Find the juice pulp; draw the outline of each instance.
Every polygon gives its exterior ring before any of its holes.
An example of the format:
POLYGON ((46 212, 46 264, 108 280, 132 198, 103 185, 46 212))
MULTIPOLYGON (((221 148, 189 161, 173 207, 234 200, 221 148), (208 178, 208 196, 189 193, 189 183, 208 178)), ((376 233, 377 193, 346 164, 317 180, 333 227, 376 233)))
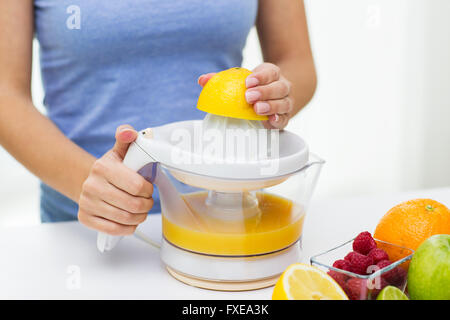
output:
POLYGON ((182 216, 171 213, 163 213, 162 224, 164 237, 171 243, 179 247, 195 252, 218 255, 252 255, 273 252, 287 247, 297 241, 301 236, 304 219, 304 213, 301 206, 289 200, 276 195, 260 192, 255 194, 258 200, 257 214, 246 218, 231 220, 217 219, 208 214, 208 208, 205 202, 208 192, 197 192, 183 195, 183 199, 192 213, 192 216, 182 216))

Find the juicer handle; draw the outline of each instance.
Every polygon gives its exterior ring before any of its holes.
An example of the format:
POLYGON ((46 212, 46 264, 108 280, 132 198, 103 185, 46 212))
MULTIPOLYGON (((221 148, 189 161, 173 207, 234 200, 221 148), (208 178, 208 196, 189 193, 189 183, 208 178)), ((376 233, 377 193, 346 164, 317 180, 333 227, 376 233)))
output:
MULTIPOLYGON (((148 164, 156 161, 150 157, 147 153, 143 151, 141 147, 134 141, 129 147, 124 159, 123 162, 124 165, 137 172, 148 164)), ((97 239, 97 247, 100 252, 109 251, 115 247, 122 237, 123 236, 113 236, 102 232, 98 232, 97 239)), ((139 135, 137 141, 143 138, 139 135)), ((155 172, 152 173, 155 174, 155 172)))

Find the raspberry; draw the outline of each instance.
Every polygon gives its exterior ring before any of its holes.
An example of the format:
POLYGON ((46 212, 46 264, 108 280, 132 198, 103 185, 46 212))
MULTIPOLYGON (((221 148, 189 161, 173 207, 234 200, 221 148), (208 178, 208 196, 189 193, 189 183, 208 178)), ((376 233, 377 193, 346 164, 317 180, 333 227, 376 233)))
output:
POLYGON ((345 291, 350 300, 366 300, 367 296, 367 280, 363 279, 356 278, 352 278, 347 281, 345 291))
POLYGON ((353 256, 354 255, 359 253, 353 251, 349 253, 344 257, 344 260, 350 262, 353 256))
MULTIPOLYGON (((400 288, 404 285, 406 279, 407 273, 403 268, 399 267, 396 267, 391 270, 387 271, 382 274, 382 278, 386 280, 390 285, 396 286, 400 288)), ((392 264, 391 263, 391 262, 387 260, 383 260, 379 262, 378 261, 377 266, 381 269, 382 269, 392 264)))
POLYGON ((368 256, 372 257, 374 265, 375 264, 383 260, 389 260, 389 257, 387 253, 383 250, 378 248, 375 248, 371 250, 367 256, 368 256))
POLYGON ((381 260, 383 261, 379 261, 376 265, 381 269, 385 268, 385 267, 390 265, 392 263, 388 260, 381 260))
POLYGON ((383 273, 382 278, 383 278, 391 285, 398 287, 402 287, 406 279, 406 272, 403 268, 399 267, 397 267, 387 272, 383 273))
POLYGON ((346 255, 347 256, 343 259, 350 263, 350 271, 359 274, 363 275, 367 274, 367 268, 373 264, 373 259, 370 257, 364 255, 354 251, 346 255))
POLYGON ((341 259, 334 262, 333 267, 337 268, 338 269, 349 271, 351 272, 351 266, 349 262, 341 259))
POLYGON ((354 239, 353 244, 353 250, 364 255, 368 254, 371 250, 377 247, 375 240, 374 240, 369 232, 365 231, 366 232, 362 232, 354 239))
POLYGON ((392 279, 391 280, 391 284, 399 288, 400 289, 404 289, 403 287, 406 281, 407 275, 407 271, 401 267, 396 267, 396 272, 397 270, 396 277, 392 279))
MULTIPOLYGON (((390 265, 392 263, 388 260, 381 260, 383 261, 379 261, 376 265, 378 267, 381 269, 382 269, 390 265)), ((385 271, 382 275, 382 279, 383 277, 386 281, 391 282, 387 280, 391 278, 391 277, 395 278, 395 275, 390 271, 386 272, 385 271)))
POLYGON ((333 270, 329 270, 328 273, 343 289, 346 287, 346 282, 349 277, 346 275, 340 272, 337 272, 333 270))

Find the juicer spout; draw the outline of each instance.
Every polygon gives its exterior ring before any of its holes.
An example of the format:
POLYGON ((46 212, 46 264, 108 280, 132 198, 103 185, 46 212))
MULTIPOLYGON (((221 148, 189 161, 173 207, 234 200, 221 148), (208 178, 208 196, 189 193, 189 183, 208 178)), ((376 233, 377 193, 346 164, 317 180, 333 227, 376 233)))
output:
POLYGON ((303 173, 303 179, 304 191, 301 197, 299 197, 299 201, 304 202, 305 209, 309 203, 313 194, 315 190, 320 173, 322 168, 325 163, 325 161, 314 153, 310 153, 308 162, 306 164, 303 168, 298 171, 303 173))

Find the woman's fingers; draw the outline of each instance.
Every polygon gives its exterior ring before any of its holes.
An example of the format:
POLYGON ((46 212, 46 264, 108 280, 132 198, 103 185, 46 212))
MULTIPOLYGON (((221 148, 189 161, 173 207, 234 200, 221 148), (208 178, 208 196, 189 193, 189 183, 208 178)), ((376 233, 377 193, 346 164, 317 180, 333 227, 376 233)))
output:
POLYGON ((152 208, 153 204, 153 199, 149 198, 139 197, 133 196, 117 188, 110 184, 105 187, 103 201, 125 211, 132 213, 146 213, 152 208))
POLYGON ((265 85, 277 81, 280 77, 280 68, 272 63, 262 63, 257 67, 253 70, 252 74, 248 76, 246 80, 246 84, 247 88, 251 88, 260 85, 265 85))
MULTIPOLYGON (((83 185, 83 193, 87 195, 89 198, 96 199, 100 199, 113 206, 132 213, 147 213, 151 208, 153 204, 153 199, 133 196, 117 188, 105 180, 97 179, 90 179, 88 178, 83 185)), ((100 212, 96 214, 102 215, 100 212)))
POLYGON ((289 95, 290 91, 290 83, 284 79, 279 80, 269 84, 255 87, 247 90, 245 94, 248 103, 252 104, 258 101, 272 100, 277 99, 281 99, 289 95))
MULTIPOLYGON (((263 63, 257 66, 247 78, 245 83, 247 89, 245 94, 246 100, 249 104, 253 104, 254 109, 257 114, 269 116, 269 120, 264 122, 265 127, 275 129, 281 129, 285 127, 289 120, 289 115, 293 109, 293 102, 290 96, 291 84, 288 80, 281 75, 281 71, 279 67, 271 63, 263 63)), ((203 87, 215 73, 210 73, 199 76, 198 83, 203 87)))
POLYGON ((104 177, 109 183, 133 196, 149 198, 153 195, 153 185, 136 172, 123 165, 120 161, 110 161, 108 154, 103 158, 95 162, 92 168, 93 173, 104 177))
POLYGON ((145 221, 147 216, 147 212, 143 213, 132 213, 113 206, 97 198, 90 198, 89 195, 84 195, 80 198, 80 202, 83 207, 83 210, 92 215, 100 217, 123 225, 130 226, 137 225, 145 221))
POLYGON ((291 98, 290 97, 286 97, 282 99, 263 101, 259 101, 254 104, 254 108, 256 113, 262 115, 281 114, 285 114, 290 113, 293 109, 293 103, 291 98))
MULTIPOLYGON (((129 226, 137 225, 145 221, 148 215, 148 212, 142 213, 132 213, 110 205, 105 202, 105 207, 104 205, 105 210, 103 213, 102 217, 106 218, 111 221, 116 222, 123 225, 131 225, 129 226)), ((152 203, 154 201, 151 199, 152 203)))
POLYGON ((204 74, 199 77, 198 80, 198 84, 202 86, 203 88, 209 80, 210 79, 217 73, 207 73, 209 74, 204 74))
POLYGON ((98 231, 106 233, 115 236, 122 236, 129 235, 133 234, 137 227, 137 225, 123 225, 101 217, 94 215, 85 213, 81 208, 78 213, 78 220, 83 224, 98 231))
POLYGON ((103 175, 100 174, 99 170, 93 168, 90 175, 84 183, 78 204, 79 204, 78 218, 80 222, 91 228, 113 235, 125 235, 133 233, 137 225, 141 223, 146 219, 148 212, 153 207, 153 199, 131 195, 108 182, 105 175, 105 171, 101 171, 103 175))
POLYGON ((151 197, 153 192, 153 185, 137 173, 125 166, 122 162, 130 145, 137 137, 137 133, 130 125, 118 126, 116 133, 116 142, 113 148, 94 163, 88 176, 83 185, 78 204, 78 218, 80 222, 89 227, 113 235, 123 235, 132 234, 138 225, 146 219, 148 212, 153 207, 153 201, 151 197))
POLYGON ((289 96, 291 88, 291 84, 287 79, 280 75, 280 68, 275 65, 268 63, 264 63, 254 69, 253 73, 247 77, 246 82, 247 90, 245 95, 247 102, 254 105, 254 109, 257 114, 264 115, 275 115, 266 122, 266 126, 272 128, 283 128, 288 123, 289 117, 286 115, 291 112, 293 108, 293 104, 292 100, 289 96))

